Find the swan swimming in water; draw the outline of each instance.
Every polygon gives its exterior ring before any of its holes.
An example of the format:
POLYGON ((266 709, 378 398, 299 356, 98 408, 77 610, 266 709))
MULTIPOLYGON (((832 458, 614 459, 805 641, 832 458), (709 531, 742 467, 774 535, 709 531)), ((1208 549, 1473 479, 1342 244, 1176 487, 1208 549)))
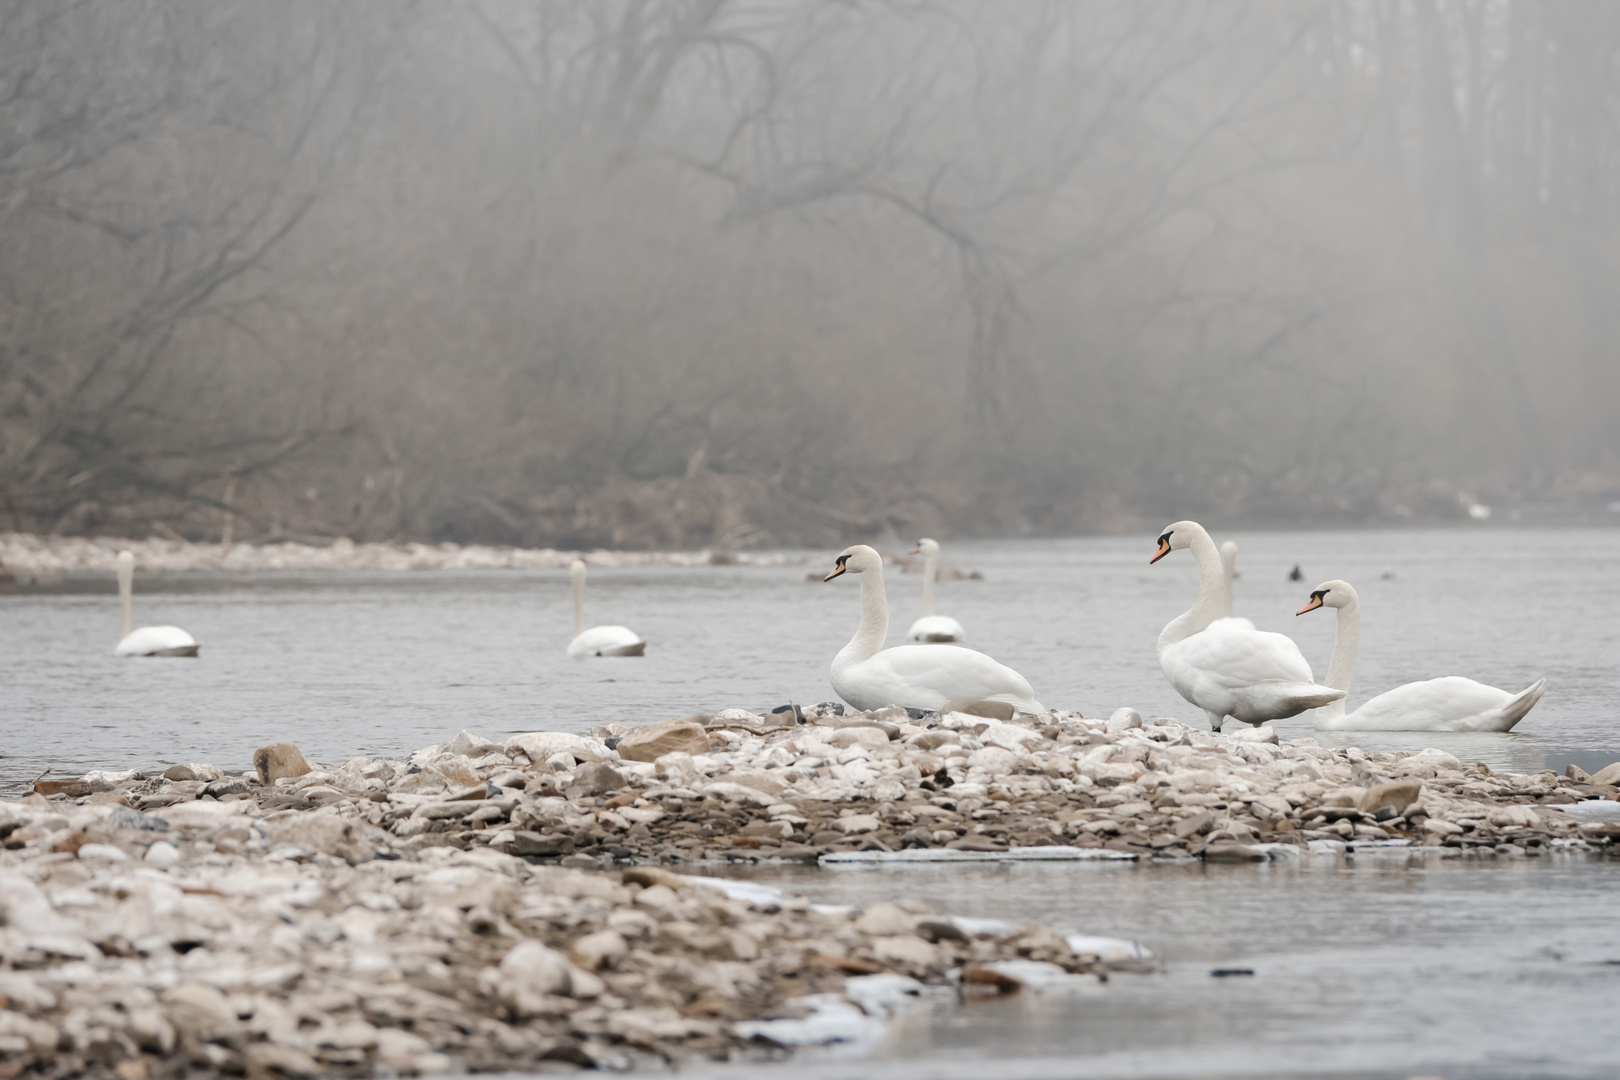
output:
POLYGON ((936 540, 924 538, 909 552, 913 554, 922 553, 924 557, 924 568, 922 614, 911 626, 907 633, 908 639, 914 642, 937 643, 953 642, 965 639, 963 628, 954 618, 934 614, 934 589, 937 572, 940 547, 936 540))
MULTIPOLYGON (((1347 716, 1343 699, 1327 705, 1316 714, 1316 728, 1332 730, 1415 730, 1471 732, 1511 730, 1539 701, 1544 691, 1545 678, 1515 694, 1456 675, 1405 684, 1372 698, 1347 716)), ((1323 607, 1337 608, 1335 642, 1325 684, 1349 692, 1359 641, 1359 596, 1348 582, 1336 579, 1320 583, 1298 615, 1323 607)))
POLYGON ((1219 730, 1228 716, 1258 727, 1270 720, 1290 717, 1344 697, 1344 691, 1318 685, 1295 642, 1281 634, 1258 631, 1241 619, 1217 619, 1222 603, 1222 563, 1214 542, 1200 524, 1185 520, 1168 526, 1159 538, 1158 549, 1149 564, 1157 562, 1172 551, 1191 548, 1199 568, 1199 592, 1193 607, 1164 627, 1157 644, 1160 665, 1170 683, 1184 699, 1204 710, 1214 730, 1219 730))
POLYGON ((605 625, 584 629, 584 593, 587 569, 583 560, 576 559, 569 565, 574 605, 574 636, 566 650, 569 657, 608 656, 643 656, 647 642, 623 625, 605 625))
POLYGON ((857 709, 875 709, 890 705, 937 710, 953 701, 972 700, 1007 704, 1017 712, 1039 715, 1046 711, 1023 676, 982 653, 959 646, 940 644, 919 644, 883 649, 889 627, 881 557, 868 545, 852 545, 837 558, 835 569, 823 579, 828 582, 848 572, 860 575, 861 619, 854 637, 835 657, 831 666, 831 681, 836 694, 857 709))
POLYGON ((188 632, 171 625, 141 627, 132 631, 133 576, 135 567, 135 558, 132 552, 123 549, 116 557, 116 568, 121 604, 121 637, 115 648, 115 656, 128 657, 138 656, 197 657, 200 645, 188 632))

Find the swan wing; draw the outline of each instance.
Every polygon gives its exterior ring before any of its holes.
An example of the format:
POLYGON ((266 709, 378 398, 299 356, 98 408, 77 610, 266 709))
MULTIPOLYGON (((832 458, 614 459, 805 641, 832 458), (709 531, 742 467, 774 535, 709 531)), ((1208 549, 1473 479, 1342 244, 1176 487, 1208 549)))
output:
POLYGON ((642 656, 646 645, 646 641, 626 627, 618 625, 604 625, 587 629, 575 637, 568 646, 567 653, 570 657, 593 656, 642 656))
POLYGON ((1316 725, 1325 728, 1371 730, 1506 731, 1526 715, 1542 695, 1545 679, 1516 694, 1462 677, 1448 676, 1403 685, 1372 698, 1353 713, 1316 725))
POLYGON ((834 667, 833 686, 844 699, 862 710, 894 704, 915 708, 937 709, 956 698, 1004 702, 1023 712, 1044 712, 1026 678, 982 653, 952 645, 926 644, 901 646, 884 650, 865 660, 834 667))
POLYGON ((1180 667, 1201 673, 1216 684, 1230 689, 1268 682, 1313 683, 1314 679, 1309 665, 1294 642, 1283 634, 1255 630, 1242 619, 1223 619, 1212 623, 1210 627, 1167 648, 1163 657, 1180 667))
POLYGON ((914 642, 933 643, 965 640, 965 633, 957 620, 949 617, 936 615, 920 617, 911 626, 907 633, 907 638, 914 642))
POLYGON ((195 656, 200 646, 192 636, 181 628, 169 625, 139 627, 119 641, 115 649, 115 656, 195 656))

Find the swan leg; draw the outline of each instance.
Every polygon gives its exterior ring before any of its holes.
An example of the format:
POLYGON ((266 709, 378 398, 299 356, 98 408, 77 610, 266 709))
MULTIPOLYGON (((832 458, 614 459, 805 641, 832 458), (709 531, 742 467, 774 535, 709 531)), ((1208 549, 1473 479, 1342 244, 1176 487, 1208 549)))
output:
POLYGON ((1220 732, 1224 722, 1225 716, 1206 710, 1211 726, 1212 731, 1216 732, 1220 732))

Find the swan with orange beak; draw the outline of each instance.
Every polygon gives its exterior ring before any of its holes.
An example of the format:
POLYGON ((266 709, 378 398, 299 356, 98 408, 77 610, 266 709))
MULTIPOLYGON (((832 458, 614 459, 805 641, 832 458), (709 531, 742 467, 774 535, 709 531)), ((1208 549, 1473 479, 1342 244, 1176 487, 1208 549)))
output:
MULTIPOLYGON (((1347 716, 1343 698, 1320 710, 1315 719, 1316 728, 1334 730, 1410 730, 1478 732, 1511 730, 1539 701, 1546 685, 1543 678, 1516 694, 1457 675, 1404 684, 1373 698, 1347 716)), ((1327 685, 1349 693, 1359 642, 1359 595, 1348 582, 1336 579, 1319 584, 1297 616, 1325 607, 1337 610, 1334 647, 1326 679, 1327 685)))
POLYGON ((1199 590, 1193 607, 1167 624, 1158 639, 1157 649, 1161 668, 1170 684, 1183 698, 1205 711, 1213 730, 1219 731, 1227 716, 1257 726, 1342 699, 1345 691, 1316 684, 1309 666, 1295 643, 1284 635, 1256 630, 1243 619, 1220 619, 1224 600, 1224 571, 1220 554, 1206 530, 1194 521, 1178 521, 1162 531, 1151 565, 1177 550, 1191 550, 1199 568, 1199 590))
POLYGON ((881 556, 868 545, 853 545, 840 554, 826 582, 848 573, 860 576, 861 618, 854 637, 833 659, 830 675, 834 691, 846 702, 861 710, 895 706, 939 710, 952 701, 980 701, 1010 705, 1017 712, 1039 715, 1046 712, 1024 676, 984 654, 960 646, 941 644, 915 644, 883 649, 889 625, 881 556))

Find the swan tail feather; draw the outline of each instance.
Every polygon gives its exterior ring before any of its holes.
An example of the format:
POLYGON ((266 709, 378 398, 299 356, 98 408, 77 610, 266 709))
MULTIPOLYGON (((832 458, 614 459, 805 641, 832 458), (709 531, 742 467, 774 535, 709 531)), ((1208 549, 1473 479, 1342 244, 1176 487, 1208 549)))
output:
POLYGON ((1491 725, 1483 730, 1489 730, 1505 732, 1510 730, 1531 711, 1544 694, 1545 682, 1544 677, 1521 692, 1498 709, 1491 725))
POLYGON ((1293 696, 1303 704, 1304 709, 1319 708, 1340 700, 1346 696, 1346 691, 1321 686, 1313 684, 1305 684, 1293 696))

